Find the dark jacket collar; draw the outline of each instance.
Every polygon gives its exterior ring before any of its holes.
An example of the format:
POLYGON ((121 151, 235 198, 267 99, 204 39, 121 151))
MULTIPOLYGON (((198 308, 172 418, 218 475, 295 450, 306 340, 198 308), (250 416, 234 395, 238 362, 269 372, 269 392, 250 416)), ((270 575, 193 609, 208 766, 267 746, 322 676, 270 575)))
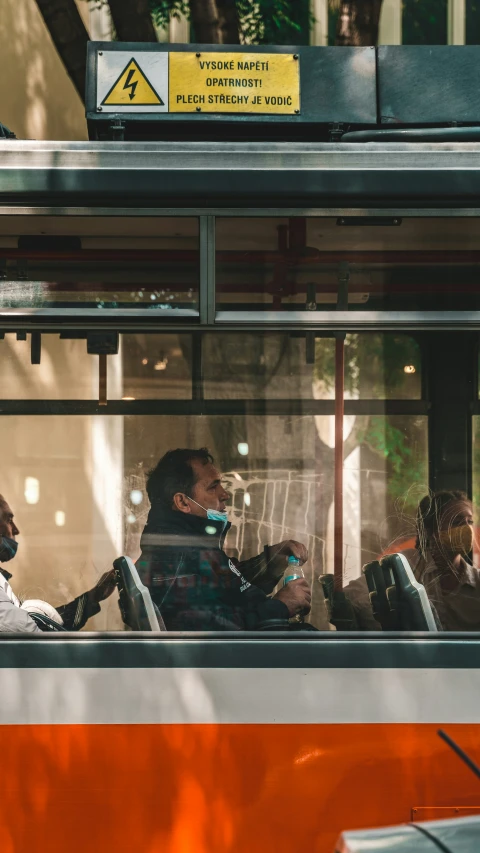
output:
POLYGON ((153 503, 150 509, 146 527, 144 529, 142 536, 153 534, 175 535, 185 537, 210 537, 223 548, 225 537, 231 526, 229 521, 223 530, 223 522, 209 519, 165 508, 153 503))
POLYGON ((12 575, 12 574, 0 566, 0 572, 4 577, 7 581, 7 582, 11 579, 12 575))

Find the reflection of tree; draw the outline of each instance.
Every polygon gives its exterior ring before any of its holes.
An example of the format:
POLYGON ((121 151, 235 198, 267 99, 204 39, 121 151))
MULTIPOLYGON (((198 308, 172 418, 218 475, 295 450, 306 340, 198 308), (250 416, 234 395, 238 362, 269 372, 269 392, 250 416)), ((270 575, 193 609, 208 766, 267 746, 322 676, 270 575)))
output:
MULTIPOLYGON (((415 340, 407 335, 381 334, 347 335, 345 343, 345 391, 348 398, 377 399, 418 398, 421 363, 420 350, 415 340), (414 371, 409 374, 404 372, 406 365, 414 371)), ((383 415, 364 415, 355 419, 355 425, 344 446, 344 459, 348 457, 355 447, 365 445, 387 464, 387 493, 393 499, 405 496, 414 509, 416 498, 411 487, 425 482, 425 471, 421 468, 404 431, 395 426, 383 415)), ((334 349, 328 339, 319 339, 316 343, 315 376, 320 392, 329 393, 333 389, 335 376, 334 349)))

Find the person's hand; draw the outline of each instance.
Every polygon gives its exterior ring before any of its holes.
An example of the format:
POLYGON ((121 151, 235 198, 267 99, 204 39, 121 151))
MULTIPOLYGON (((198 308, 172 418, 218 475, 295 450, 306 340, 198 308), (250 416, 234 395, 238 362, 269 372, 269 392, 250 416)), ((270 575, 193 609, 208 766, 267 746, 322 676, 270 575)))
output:
POLYGON ((286 584, 273 598, 281 601, 287 606, 290 618, 298 614, 307 615, 311 608, 311 592, 310 587, 305 578, 299 578, 286 584))
POLYGON ((308 552, 305 546, 301 543, 294 540, 286 540, 278 544, 273 545, 269 547, 270 558, 275 559, 280 556, 287 558, 293 556, 299 560, 302 565, 308 560, 308 552))
POLYGON ((108 598, 113 592, 116 587, 116 584, 114 570, 112 569, 101 576, 98 582, 90 592, 93 599, 98 603, 108 598))

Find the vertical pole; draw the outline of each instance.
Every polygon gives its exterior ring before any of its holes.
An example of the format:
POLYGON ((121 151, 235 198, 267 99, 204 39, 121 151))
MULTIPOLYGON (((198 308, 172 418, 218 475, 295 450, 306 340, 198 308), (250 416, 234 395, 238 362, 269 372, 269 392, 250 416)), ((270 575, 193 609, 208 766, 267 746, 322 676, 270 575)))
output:
POLYGON ((190 42, 190 23, 188 19, 185 15, 180 15, 178 16, 174 15, 170 18, 169 33, 169 39, 170 43, 177 43, 181 44, 190 42))
POLYGON ((334 589, 339 592, 343 587, 343 436, 344 414, 344 349, 345 337, 341 335, 335 339, 335 440, 334 463, 334 589))
POLYGON ((310 44, 318 46, 326 46, 328 43, 328 0, 311 0, 310 7, 313 20, 310 33, 310 44))
POLYGON ((107 354, 99 354, 99 406, 107 405, 107 354))
POLYGON ((378 41, 379 45, 394 45, 402 43, 402 4, 401 0, 383 0, 379 24, 379 37, 378 41))
POLYGON ((464 0, 448 0, 448 44, 453 45, 461 45, 465 44, 466 5, 464 0))
POLYGON ((200 322, 201 325, 212 325, 215 321, 216 307, 215 284, 216 277, 215 238, 215 216, 200 216, 199 240, 200 258, 199 304, 200 322))

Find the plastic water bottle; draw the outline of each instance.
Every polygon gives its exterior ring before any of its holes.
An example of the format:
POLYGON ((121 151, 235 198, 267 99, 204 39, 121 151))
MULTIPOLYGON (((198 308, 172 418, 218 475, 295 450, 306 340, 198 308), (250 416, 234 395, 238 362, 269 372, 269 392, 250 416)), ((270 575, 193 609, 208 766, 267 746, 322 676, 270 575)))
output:
MULTIPOLYGON (((292 555, 288 557, 287 567, 284 573, 283 586, 294 580, 305 577, 304 572, 301 566, 300 560, 292 555)), ((304 618, 302 614, 298 613, 289 621, 294 622, 303 622, 304 618)))
POLYGON ((304 572, 301 566, 300 560, 292 555, 288 557, 287 567, 284 573, 283 586, 294 580, 305 577, 304 572))

